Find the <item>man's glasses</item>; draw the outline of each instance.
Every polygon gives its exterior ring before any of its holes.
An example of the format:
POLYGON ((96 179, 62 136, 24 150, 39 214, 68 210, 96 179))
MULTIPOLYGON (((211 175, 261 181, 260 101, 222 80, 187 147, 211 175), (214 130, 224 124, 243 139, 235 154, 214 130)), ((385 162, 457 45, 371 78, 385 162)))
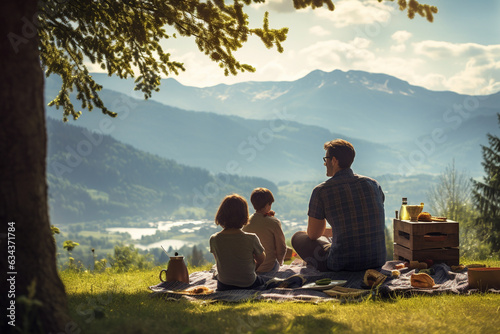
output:
POLYGON ((324 158, 323 156, 323 162, 324 160, 325 164, 327 159, 331 159, 332 157, 325 156, 324 158))

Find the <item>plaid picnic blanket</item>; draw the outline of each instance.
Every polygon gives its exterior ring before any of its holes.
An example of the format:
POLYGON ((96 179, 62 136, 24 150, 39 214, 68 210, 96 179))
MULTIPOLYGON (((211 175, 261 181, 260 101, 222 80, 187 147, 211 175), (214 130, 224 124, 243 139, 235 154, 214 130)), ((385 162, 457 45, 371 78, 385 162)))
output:
MULTIPOLYGON (((431 289, 413 288, 410 283, 410 275, 416 272, 407 268, 401 270, 401 275, 397 278, 391 278, 391 271, 395 269, 395 265, 402 261, 389 261, 378 271, 389 277, 375 291, 364 285, 363 280, 365 272, 350 272, 346 271, 338 272, 320 272, 314 268, 304 265, 301 261, 281 266, 278 272, 268 275, 263 275, 264 279, 285 278, 298 274, 302 275, 306 280, 304 284, 310 283, 322 278, 330 278, 334 280, 345 280, 344 288, 365 289, 369 292, 360 298, 375 294, 383 297, 397 294, 407 296, 418 294, 432 295, 445 293, 460 294, 467 294, 479 292, 468 288, 467 269, 457 273, 452 271, 450 267, 445 264, 437 264, 433 266, 435 273, 432 277, 438 287, 431 289)), ((190 284, 179 282, 162 282, 149 288, 154 296, 160 296, 170 300, 186 299, 193 301, 215 301, 238 302, 252 300, 297 301, 317 302, 338 301, 339 299, 331 296, 322 291, 298 288, 294 289, 284 288, 275 288, 269 289, 217 291, 217 282, 214 276, 215 267, 208 271, 194 272, 189 277, 190 284), (183 294, 181 291, 189 288, 203 286, 214 291, 208 294, 192 295, 183 294)), ((500 290, 491 289, 487 292, 500 293, 500 290)))

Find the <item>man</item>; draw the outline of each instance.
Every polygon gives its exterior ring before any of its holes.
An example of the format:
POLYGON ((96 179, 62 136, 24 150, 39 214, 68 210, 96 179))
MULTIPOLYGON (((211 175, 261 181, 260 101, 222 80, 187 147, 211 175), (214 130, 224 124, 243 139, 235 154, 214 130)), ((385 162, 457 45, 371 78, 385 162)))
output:
POLYGON ((351 143, 340 138, 323 144, 327 155, 323 158, 326 169, 326 175, 331 178, 315 187, 312 193, 309 204, 307 232, 301 231, 294 234, 291 241, 295 250, 301 258, 321 271, 358 271, 380 267, 384 264, 386 259, 384 201, 385 197, 381 188, 376 180, 355 174, 350 168, 355 156, 355 150, 351 143), (330 224, 331 229, 326 229, 326 221, 330 224))

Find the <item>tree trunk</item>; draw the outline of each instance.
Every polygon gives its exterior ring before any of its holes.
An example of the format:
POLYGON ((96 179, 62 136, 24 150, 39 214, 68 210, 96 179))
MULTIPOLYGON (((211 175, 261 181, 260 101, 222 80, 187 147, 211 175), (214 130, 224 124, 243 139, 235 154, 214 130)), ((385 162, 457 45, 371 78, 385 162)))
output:
POLYGON ((38 41, 36 28, 37 12, 37 0, 1 0, 0 5, 2 16, 0 23, 0 127, 0 226, 1 270, 0 277, 2 289, 0 299, 2 313, 1 328, 2 333, 23 331, 31 333, 42 332, 49 333, 74 332, 76 326, 69 317, 64 287, 57 273, 55 254, 55 244, 51 233, 48 213, 46 171, 46 133, 44 103, 44 80, 39 58, 38 41))

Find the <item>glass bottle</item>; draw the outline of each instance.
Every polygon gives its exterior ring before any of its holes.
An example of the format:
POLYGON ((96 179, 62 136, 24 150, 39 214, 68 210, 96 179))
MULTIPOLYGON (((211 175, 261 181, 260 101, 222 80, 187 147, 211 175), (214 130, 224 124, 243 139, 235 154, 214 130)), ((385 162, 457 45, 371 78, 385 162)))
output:
POLYGON ((399 214, 399 219, 402 220, 407 220, 409 219, 409 215, 406 209, 407 202, 407 198, 402 198, 402 203, 399 214))

